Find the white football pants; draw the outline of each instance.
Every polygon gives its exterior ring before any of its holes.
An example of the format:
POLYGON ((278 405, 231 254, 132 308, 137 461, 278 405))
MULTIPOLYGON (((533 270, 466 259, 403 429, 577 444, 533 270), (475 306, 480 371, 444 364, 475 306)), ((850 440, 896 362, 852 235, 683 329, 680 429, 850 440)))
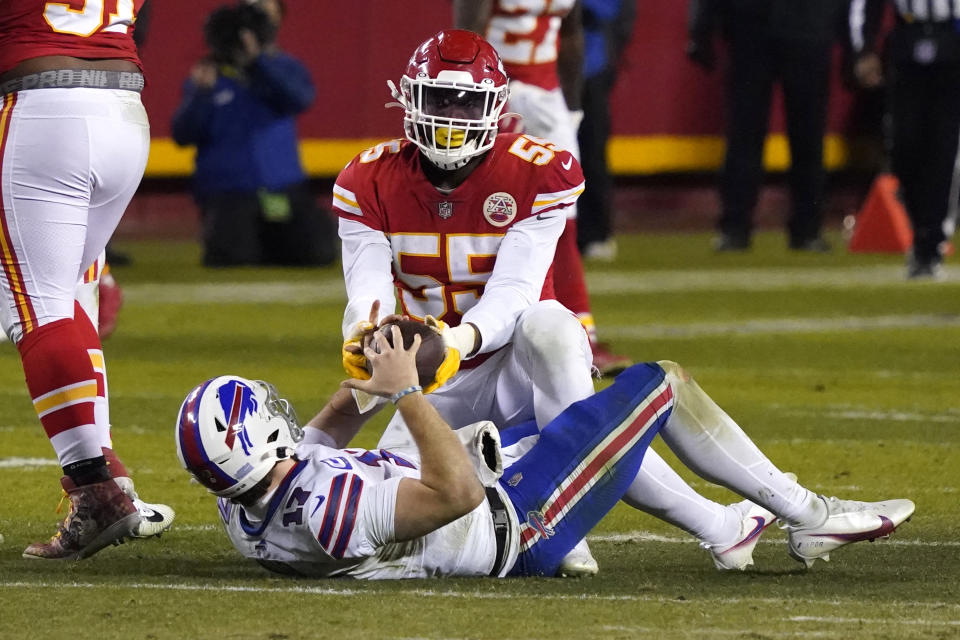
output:
POLYGON ((21 91, 4 97, 2 115, 5 123, 0 170, 3 237, 0 247, 3 268, 0 277, 0 325, 13 342, 19 342, 27 325, 41 326, 60 319, 72 318, 78 280, 103 251, 141 180, 149 151, 149 125, 138 93, 132 91, 78 88, 21 91))

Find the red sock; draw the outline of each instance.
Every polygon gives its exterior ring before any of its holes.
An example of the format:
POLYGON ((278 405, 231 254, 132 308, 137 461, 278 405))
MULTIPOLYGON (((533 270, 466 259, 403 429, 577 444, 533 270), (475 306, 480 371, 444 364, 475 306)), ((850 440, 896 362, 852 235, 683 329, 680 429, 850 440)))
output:
POLYGON ((105 368, 102 350, 102 344, 97 330, 90 319, 84 311, 79 302, 75 301, 74 312, 75 321, 82 345, 88 354, 97 380, 97 395, 103 399, 106 395, 106 387, 105 368))
MULTIPOLYGON (((97 394, 98 385, 92 364, 77 324, 73 319, 63 319, 42 326, 26 334, 18 344, 28 389, 46 434, 51 439, 72 429, 95 425, 94 405, 97 394)), ((78 438, 59 438, 66 441, 60 446, 54 441, 61 465, 103 455, 97 441, 87 442, 89 435, 78 435, 78 438)))
POLYGON ((577 232, 575 219, 568 219, 564 230, 558 242, 553 265, 554 290, 558 301, 577 315, 590 314, 590 305, 581 258, 576 243, 577 232))

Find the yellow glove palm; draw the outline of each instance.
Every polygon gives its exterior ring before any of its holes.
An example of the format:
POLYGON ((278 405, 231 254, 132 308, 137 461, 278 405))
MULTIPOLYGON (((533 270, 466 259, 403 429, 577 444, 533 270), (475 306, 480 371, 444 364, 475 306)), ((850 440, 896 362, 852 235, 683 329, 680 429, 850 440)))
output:
POLYGON ((443 338, 445 346, 445 358, 436 371, 434 383, 424 389, 424 393, 430 393, 446 383, 459 369, 460 363, 464 354, 472 350, 476 337, 476 330, 470 325, 462 325, 452 330, 446 323, 429 315, 424 318, 424 323, 443 338), (464 349, 464 340, 469 341, 469 349, 464 349))
POLYGON ((376 328, 373 323, 366 321, 362 321, 355 324, 353 333, 343 342, 342 349, 342 361, 345 371, 350 377, 363 380, 370 379, 371 375, 367 369, 367 361, 362 352, 363 348, 363 341, 365 336, 376 328), (359 352, 348 351, 349 346, 355 346, 359 347, 359 352))

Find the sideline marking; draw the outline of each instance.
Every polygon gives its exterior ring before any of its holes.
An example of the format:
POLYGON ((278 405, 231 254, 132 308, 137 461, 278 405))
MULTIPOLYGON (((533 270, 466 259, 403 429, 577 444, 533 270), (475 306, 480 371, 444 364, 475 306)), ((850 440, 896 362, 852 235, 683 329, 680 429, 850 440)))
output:
MULTIPOLYGON (((674 596, 636 595, 559 594, 543 594, 516 592, 506 593, 496 593, 480 591, 439 591, 431 589, 389 590, 367 589, 358 589, 302 586, 280 587, 268 587, 244 585, 226 585, 159 583, 144 583, 140 582, 103 584, 71 582, 64 583, 16 581, 0 582, 0 588, 103 589, 115 590, 144 589, 171 591, 253 593, 291 593, 312 595, 349 596, 379 595, 466 599, 511 600, 520 599, 574 601, 611 601, 648 602, 684 605, 706 602, 728 604, 741 604, 760 603, 783 606, 784 598, 705 598, 689 597, 681 601, 674 596)), ((893 601, 884 606, 921 607, 933 609, 960 609, 960 604, 953 602, 893 601)), ((855 604, 862 605, 862 600, 854 598, 836 599, 824 600, 804 599, 803 604, 819 606, 848 607, 855 604)))
POLYGON ((814 333, 859 331, 871 329, 879 330, 890 329, 960 327, 960 314, 907 314, 901 315, 825 317, 794 317, 751 320, 743 319, 727 322, 676 324, 653 324, 633 326, 613 325, 604 325, 604 335, 613 338, 644 339, 660 339, 669 338, 682 339, 709 336, 740 335, 814 333))
POLYGON ((29 457, 11 457, 9 458, 0 458, 0 468, 18 468, 29 467, 52 466, 59 466, 57 459, 52 459, 29 457))
MULTIPOLYGON (((592 271, 587 274, 588 287, 592 295, 620 295, 634 293, 649 293, 711 291, 765 291, 792 290, 802 287, 821 289, 860 289, 866 287, 915 287, 923 285, 905 280, 901 266, 862 266, 845 268, 776 268, 649 270, 631 272, 615 271, 592 271)), ((125 303, 147 306, 159 304, 212 304, 258 302, 275 302, 296 305, 347 301, 342 278, 321 279, 308 282, 292 282, 280 280, 267 280, 250 282, 190 283, 161 283, 124 285, 125 303)), ((948 286, 952 282, 960 282, 960 267, 949 266, 944 269, 948 286)))

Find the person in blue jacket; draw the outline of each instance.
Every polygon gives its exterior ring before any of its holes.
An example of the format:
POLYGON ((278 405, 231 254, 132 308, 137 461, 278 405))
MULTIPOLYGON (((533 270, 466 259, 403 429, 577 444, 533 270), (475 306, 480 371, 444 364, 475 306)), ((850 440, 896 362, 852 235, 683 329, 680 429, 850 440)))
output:
POLYGON ((295 117, 309 108, 315 98, 315 89, 307 69, 298 60, 276 48, 275 38, 280 12, 263 10, 267 5, 282 12, 282 4, 262 1, 223 6, 210 13, 203 32, 211 54, 195 64, 184 86, 184 97, 171 122, 173 138, 180 146, 195 145, 197 149, 193 191, 200 206, 203 226, 203 263, 209 267, 260 264, 299 265, 327 265, 336 259, 337 234, 331 218, 317 207, 299 159, 295 117))

